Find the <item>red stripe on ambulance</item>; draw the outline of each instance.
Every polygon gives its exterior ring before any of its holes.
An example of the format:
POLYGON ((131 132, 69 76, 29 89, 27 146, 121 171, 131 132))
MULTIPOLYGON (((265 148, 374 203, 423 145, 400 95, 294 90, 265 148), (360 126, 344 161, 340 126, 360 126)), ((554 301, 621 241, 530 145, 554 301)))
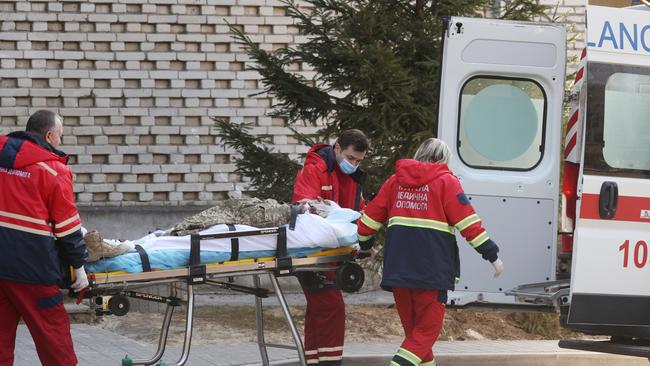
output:
MULTIPOLYGON (((608 220, 618 221, 641 222, 645 222, 650 223, 650 216, 646 217, 643 214, 644 211, 650 215, 650 197, 620 196, 618 198, 617 210, 614 217, 608 220)), ((580 218, 585 219, 601 219, 599 215, 599 194, 583 194, 581 199, 580 218)))

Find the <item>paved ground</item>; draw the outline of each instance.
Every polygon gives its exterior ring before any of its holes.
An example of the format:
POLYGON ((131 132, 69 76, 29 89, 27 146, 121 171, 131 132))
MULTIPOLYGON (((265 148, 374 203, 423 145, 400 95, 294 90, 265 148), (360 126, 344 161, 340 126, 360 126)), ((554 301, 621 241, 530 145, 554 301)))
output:
MULTIPOLYGON (((222 294, 212 294, 200 293, 195 296, 195 306, 239 305, 254 305, 254 297, 250 295, 245 295, 229 292, 226 297, 222 294)), ((343 294, 345 304, 384 305, 394 304, 393 296, 391 292, 383 291, 379 290, 352 294, 344 293, 343 294)), ((289 306, 305 306, 305 298, 303 293, 284 292, 285 299, 289 306)), ((264 300, 264 306, 279 306, 276 299, 273 294, 270 298, 264 300)))
MULTIPOLYGON (((648 364, 647 360, 614 357, 577 351, 559 349, 556 341, 459 341, 455 342, 439 342, 434 349, 438 359, 444 366, 463 365, 605 365, 611 366, 618 365, 634 366, 648 364)), ((142 344, 103 329, 83 324, 75 324, 71 328, 80 365, 105 366, 117 366, 121 364, 121 359, 127 354, 132 358, 144 358, 152 355, 156 348, 152 345, 142 344)), ((259 365, 260 361, 257 345, 252 343, 226 344, 204 345, 193 347, 187 365, 202 366, 259 365)), ((390 355, 400 345, 387 343, 372 343, 370 344, 347 344, 345 351, 346 365, 375 365, 387 364, 390 355)), ((16 345, 16 359, 15 366, 32 366, 38 364, 36 352, 31 338, 25 326, 20 325, 16 345)), ((297 358, 294 351, 280 349, 269 349, 269 357, 273 364, 282 364, 297 358)), ((180 346, 171 347, 163 360, 167 362, 175 362, 180 354, 180 346)))

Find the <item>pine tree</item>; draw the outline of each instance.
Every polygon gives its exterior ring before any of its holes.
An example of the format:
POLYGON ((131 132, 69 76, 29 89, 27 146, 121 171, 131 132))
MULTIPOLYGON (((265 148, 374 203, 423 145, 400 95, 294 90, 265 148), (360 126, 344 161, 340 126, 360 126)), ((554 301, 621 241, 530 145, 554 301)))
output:
MULTIPOLYGON (((371 140, 371 152, 363 164, 371 178, 366 188, 366 197, 371 196, 392 172, 396 159, 410 156, 423 140, 436 134, 437 126, 437 108, 440 77, 439 73, 442 29, 441 16, 483 16, 493 10, 494 0, 419 0, 411 1, 389 0, 305 0, 309 7, 300 7, 297 2, 287 0, 288 15, 296 19, 300 33, 310 38, 306 43, 287 47, 271 52, 262 49, 239 29, 231 27, 237 39, 242 42, 256 65, 251 69, 259 71, 267 92, 279 101, 273 114, 285 118, 288 126, 309 124, 321 127, 316 140, 324 141, 349 128, 358 128, 365 132, 371 140), (317 74, 312 81, 289 70, 296 64, 309 64, 317 74)), ((296 169, 296 162, 274 153, 267 147, 250 154, 246 153, 249 139, 244 132, 235 134, 222 122, 223 141, 239 150, 246 157, 237 162, 238 172, 251 178, 258 197, 264 196, 285 199, 296 169), (273 190, 268 184, 282 185, 273 190), (288 164, 279 171, 279 164, 288 164)), ((500 12, 504 18, 523 20, 542 17, 546 8, 534 0, 509 0, 500 12)))

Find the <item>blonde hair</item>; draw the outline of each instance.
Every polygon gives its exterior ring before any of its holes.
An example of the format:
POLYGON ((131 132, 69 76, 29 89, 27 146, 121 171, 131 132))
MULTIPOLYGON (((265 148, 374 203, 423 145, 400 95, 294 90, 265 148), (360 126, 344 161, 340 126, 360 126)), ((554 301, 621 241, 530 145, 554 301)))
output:
POLYGON ((414 159, 423 162, 428 162, 441 163, 448 164, 451 157, 451 151, 448 145, 443 141, 439 139, 435 138, 429 138, 422 143, 414 155, 414 159))

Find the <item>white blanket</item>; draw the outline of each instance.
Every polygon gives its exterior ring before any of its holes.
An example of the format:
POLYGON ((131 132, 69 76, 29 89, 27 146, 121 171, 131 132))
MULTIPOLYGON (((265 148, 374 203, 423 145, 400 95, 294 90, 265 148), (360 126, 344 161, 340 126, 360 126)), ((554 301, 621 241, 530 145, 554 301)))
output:
MULTIPOLYGON (((332 215, 326 219, 317 215, 306 213, 298 215, 294 231, 287 228, 287 248, 314 248, 318 247, 331 248, 353 245, 357 242, 357 225, 349 221, 358 219, 359 214, 351 210, 346 210, 352 212, 340 212, 336 215, 332 215)), ((154 232, 142 238, 127 243, 132 246, 141 245, 146 251, 161 250, 190 250, 190 236, 161 236, 161 232, 154 232)), ((275 249, 277 244, 277 235, 266 235, 262 236, 239 237, 239 251, 255 251, 275 249)), ((231 239, 212 239, 201 241, 201 251, 227 252, 231 251, 231 239)), ((229 231, 227 225, 215 225, 199 233, 204 235, 229 231)), ((237 231, 258 229, 247 225, 234 225, 237 231)))

